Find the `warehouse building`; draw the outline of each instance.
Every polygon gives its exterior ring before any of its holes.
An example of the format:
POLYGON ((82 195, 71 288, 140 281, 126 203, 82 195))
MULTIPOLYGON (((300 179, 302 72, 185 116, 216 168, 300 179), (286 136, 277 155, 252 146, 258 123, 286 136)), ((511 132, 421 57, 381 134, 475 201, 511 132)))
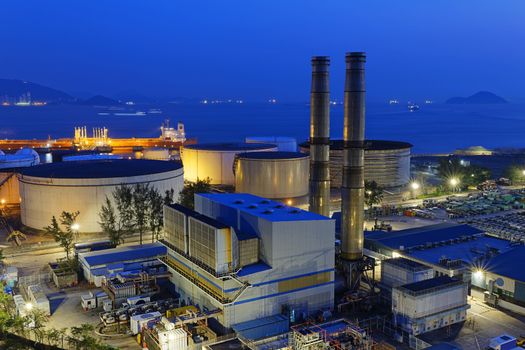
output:
POLYGON ((112 159, 108 160, 74 161, 45 164, 23 169, 18 177, 20 189, 21 207, 21 219, 23 224, 29 227, 40 230, 49 224, 52 216, 58 217, 63 211, 80 212, 77 221, 80 232, 100 232, 99 219, 99 212, 104 202, 106 197, 110 198, 117 187, 123 185, 148 184, 156 189, 162 194, 166 191, 173 189, 176 196, 182 190, 184 182, 182 163, 148 160, 112 159))
POLYGON ((115 273, 136 270, 145 267, 158 264, 158 259, 165 255, 167 251, 166 247, 159 242, 133 246, 128 246, 82 253, 78 253, 78 259, 80 266, 87 281, 99 287, 102 283, 102 279, 115 273))
POLYGON ((386 281, 392 278, 388 274, 401 275, 408 272, 400 271, 392 272, 391 260, 384 260, 392 258, 403 258, 432 269, 434 276, 446 276, 457 277, 469 285, 487 292, 484 297, 486 302, 525 315, 525 263, 522 257, 525 253, 525 247, 507 240, 487 235, 481 230, 468 225, 448 224, 439 224, 419 228, 388 232, 377 231, 366 233, 365 238, 365 254, 373 257, 382 262, 377 268, 381 270, 381 276, 386 275, 386 281))
MULTIPOLYGON (((410 143, 398 141, 372 140, 365 140, 365 179, 371 181, 376 181, 380 186, 388 188, 393 188, 407 185, 410 179, 410 161, 412 145, 410 143)), ((330 140, 330 180, 331 186, 337 188, 341 187, 342 181, 343 159, 343 140, 330 140)), ((309 142, 300 144, 300 150, 305 153, 309 153, 309 142)))
POLYGON ((233 186, 235 183, 233 168, 235 157, 238 153, 269 151, 277 151, 277 146, 273 144, 259 143, 210 143, 208 144, 197 144, 184 146, 181 150, 181 157, 185 170, 185 179, 194 182, 198 179, 210 178, 212 184, 233 186))
POLYGON ((483 265, 478 265, 472 275, 472 284, 475 286, 487 291, 486 296, 486 301, 507 309, 525 315, 525 246, 521 245, 505 253, 495 256, 483 265))
POLYGON ((239 193, 250 193, 264 198, 290 200, 300 201, 301 197, 307 198, 309 190, 309 173, 310 169, 309 156, 305 154, 297 152, 279 152, 256 152, 242 153, 237 156, 234 164, 235 182, 235 191, 239 193))
POLYGON ((195 211, 177 205, 165 206, 164 213, 165 244, 168 249, 167 257, 163 259, 173 275, 172 281, 181 297, 191 303, 198 304, 210 309, 222 309, 220 321, 226 328, 250 320, 284 313, 292 319, 300 319, 321 310, 332 309, 334 299, 334 222, 328 218, 249 194, 198 194, 195 198, 195 211))

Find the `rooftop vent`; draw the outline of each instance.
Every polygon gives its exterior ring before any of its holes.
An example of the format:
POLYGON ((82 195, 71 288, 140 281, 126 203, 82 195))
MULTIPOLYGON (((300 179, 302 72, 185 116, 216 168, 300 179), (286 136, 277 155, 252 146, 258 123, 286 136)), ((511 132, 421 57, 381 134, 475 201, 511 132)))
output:
POLYGON ((261 201, 260 204, 268 204, 271 202, 269 200, 265 199, 261 201))
POLYGON ((235 204, 242 204, 245 202, 243 200, 237 199, 239 200, 235 200, 234 203, 235 204))
POLYGON ((284 205, 280 204, 278 204, 273 208, 279 209, 284 208, 284 205))
POLYGON ((250 204, 248 207, 248 208, 253 209, 257 208, 257 204, 250 204))
POLYGON ((294 209, 289 212, 292 214, 297 214, 301 212, 302 211, 298 209, 294 209))
POLYGON ((265 214, 272 214, 273 212, 273 210, 269 209, 267 209, 262 212, 265 214))

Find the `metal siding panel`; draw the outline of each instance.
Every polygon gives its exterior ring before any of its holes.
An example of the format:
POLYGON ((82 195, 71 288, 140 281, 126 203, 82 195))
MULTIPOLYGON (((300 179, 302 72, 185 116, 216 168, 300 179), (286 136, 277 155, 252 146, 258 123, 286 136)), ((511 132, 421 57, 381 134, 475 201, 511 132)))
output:
POLYGON ((515 281, 515 286, 514 297, 515 299, 520 301, 525 302, 525 283, 519 281, 515 281))

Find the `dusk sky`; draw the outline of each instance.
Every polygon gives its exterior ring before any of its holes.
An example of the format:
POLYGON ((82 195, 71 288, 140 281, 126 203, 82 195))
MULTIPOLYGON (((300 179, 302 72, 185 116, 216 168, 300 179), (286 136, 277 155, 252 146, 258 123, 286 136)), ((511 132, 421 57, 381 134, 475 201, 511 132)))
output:
POLYGON ((209 98, 242 98, 248 100, 264 100, 272 96, 283 101, 304 101, 308 99, 310 76, 310 56, 327 55, 332 57, 332 97, 342 98, 344 74, 344 55, 346 51, 366 51, 368 55, 367 76, 369 99, 402 98, 432 98, 439 101, 455 95, 468 95, 480 90, 489 90, 512 100, 525 100, 525 1, 445 0, 356 1, 346 0, 243 0, 133 1, 3 0, 0 15, 1 50, 0 57, 0 78, 24 79, 57 88, 73 94, 80 92, 113 96, 124 91, 133 91, 147 96, 209 98))

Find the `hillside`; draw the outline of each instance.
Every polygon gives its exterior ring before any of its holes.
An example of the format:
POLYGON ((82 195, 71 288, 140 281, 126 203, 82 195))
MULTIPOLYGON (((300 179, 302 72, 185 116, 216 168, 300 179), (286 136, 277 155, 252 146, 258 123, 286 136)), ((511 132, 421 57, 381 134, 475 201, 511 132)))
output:
POLYGON ((79 103, 84 105, 99 106, 113 106, 118 105, 121 103, 120 102, 110 98, 101 95, 97 95, 92 97, 81 102, 79 103))
POLYGON ((0 101, 17 102, 22 98, 29 98, 33 101, 52 103, 64 103, 73 102, 77 99, 62 91, 27 81, 7 79, 0 79, 0 101))
POLYGON ((491 92, 485 91, 480 91, 468 97, 452 97, 445 102, 448 104, 504 104, 509 103, 505 99, 491 92))

